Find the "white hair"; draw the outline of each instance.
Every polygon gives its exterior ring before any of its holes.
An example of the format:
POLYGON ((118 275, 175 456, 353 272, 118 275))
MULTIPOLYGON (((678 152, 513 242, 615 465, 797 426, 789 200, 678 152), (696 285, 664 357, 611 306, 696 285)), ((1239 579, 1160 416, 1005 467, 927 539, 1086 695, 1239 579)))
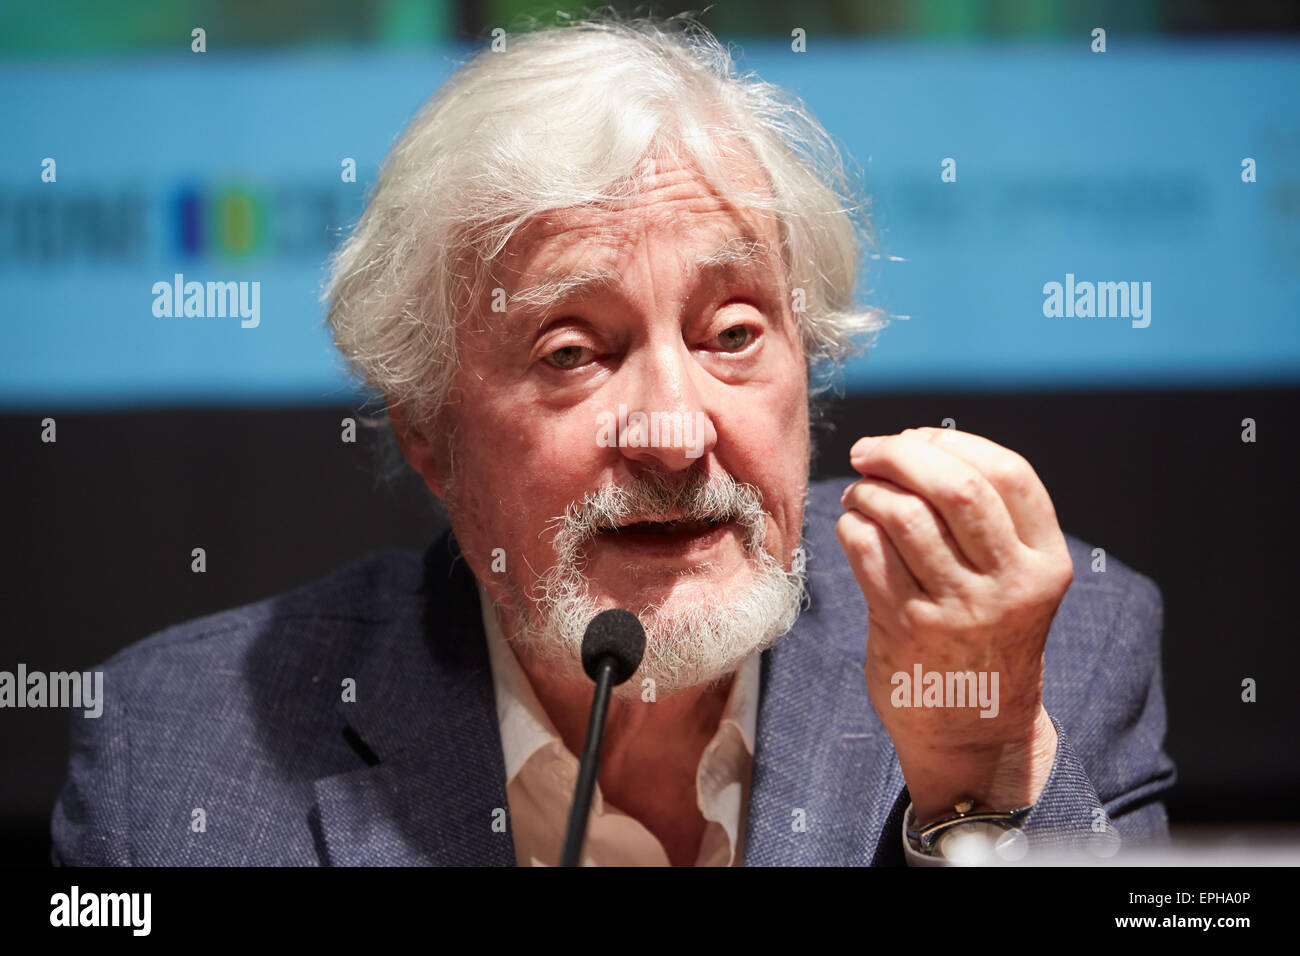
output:
POLYGON ((704 28, 686 16, 663 21, 624 20, 610 15, 507 37, 505 52, 484 50, 459 69, 426 103, 387 156, 362 218, 331 263, 328 319, 337 346, 358 374, 389 403, 400 403, 416 427, 432 421, 444 404, 457 367, 456 331, 490 301, 489 268, 520 228, 542 213, 586 204, 623 202, 635 196, 643 161, 661 155, 689 156, 723 198, 776 219, 789 288, 802 289, 807 311, 796 315, 808 365, 841 361, 863 335, 882 326, 877 309, 855 309, 852 296, 858 267, 860 226, 869 229, 862 203, 835 143, 802 103, 772 85, 736 72, 730 53, 704 28), (729 172, 729 162, 741 157, 756 162, 768 181, 759 190, 740 190, 729 172))

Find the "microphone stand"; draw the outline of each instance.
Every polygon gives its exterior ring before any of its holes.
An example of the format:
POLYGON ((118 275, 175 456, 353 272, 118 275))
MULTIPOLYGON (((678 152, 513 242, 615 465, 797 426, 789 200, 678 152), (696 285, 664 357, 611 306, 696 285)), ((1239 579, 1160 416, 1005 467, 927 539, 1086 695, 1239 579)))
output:
POLYGON ((614 656, 606 655, 597 664, 596 686, 567 829, 561 862, 562 867, 574 867, 579 865, 579 858, 585 838, 588 818, 599 769, 603 736, 616 663, 614 656))

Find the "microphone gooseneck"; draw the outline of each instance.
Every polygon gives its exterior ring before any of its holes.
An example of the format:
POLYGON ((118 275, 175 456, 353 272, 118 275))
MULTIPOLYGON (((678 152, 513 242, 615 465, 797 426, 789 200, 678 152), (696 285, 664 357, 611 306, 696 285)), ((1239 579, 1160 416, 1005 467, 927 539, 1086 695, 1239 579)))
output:
POLYGON ((584 670, 595 682, 595 690, 561 860, 561 866, 577 866, 585 838, 589 813, 598 774, 604 730, 612 688, 631 678, 641 663, 645 646, 645 632, 637 616, 625 610, 611 609, 597 614, 588 625, 583 637, 582 660, 584 670))

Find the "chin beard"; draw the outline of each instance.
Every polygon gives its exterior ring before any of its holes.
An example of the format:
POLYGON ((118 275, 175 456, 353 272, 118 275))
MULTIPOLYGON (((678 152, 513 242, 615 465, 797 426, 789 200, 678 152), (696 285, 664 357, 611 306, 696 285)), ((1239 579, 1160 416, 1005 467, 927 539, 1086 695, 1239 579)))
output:
POLYGON ((519 648, 550 667, 556 676, 581 684, 590 683, 581 666, 581 645, 587 625, 596 614, 610 606, 593 597, 582 569, 582 547, 602 530, 628 516, 666 515, 675 507, 687 517, 734 521, 743 529, 749 579, 729 598, 700 593, 666 598, 663 602, 634 609, 646 630, 646 650, 634 678, 614 689, 615 696, 626 700, 640 697, 645 679, 653 680, 655 697, 716 682, 735 672, 749 655, 770 646, 793 626, 806 600, 803 549, 795 549, 789 571, 763 548, 767 516, 756 488, 739 484, 725 474, 708 482, 698 474, 683 481, 652 473, 629 486, 602 489, 570 507, 560 520, 554 543, 558 561, 541 576, 531 600, 514 602, 524 613, 511 616, 524 624, 513 634, 519 648))

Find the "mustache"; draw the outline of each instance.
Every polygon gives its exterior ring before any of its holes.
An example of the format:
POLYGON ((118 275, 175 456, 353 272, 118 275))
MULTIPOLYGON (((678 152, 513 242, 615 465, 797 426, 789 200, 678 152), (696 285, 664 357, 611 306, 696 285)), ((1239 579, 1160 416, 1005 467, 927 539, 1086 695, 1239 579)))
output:
POLYGON ((737 482, 731 475, 721 471, 711 476, 697 470, 680 474, 650 472, 636 476, 625 484, 605 486, 570 504, 565 513, 553 520, 556 553, 562 561, 576 559, 581 548, 600 533, 634 521, 665 521, 677 519, 736 523, 743 529, 746 550, 753 553, 761 547, 766 531, 766 517, 761 494, 754 486, 737 482))

